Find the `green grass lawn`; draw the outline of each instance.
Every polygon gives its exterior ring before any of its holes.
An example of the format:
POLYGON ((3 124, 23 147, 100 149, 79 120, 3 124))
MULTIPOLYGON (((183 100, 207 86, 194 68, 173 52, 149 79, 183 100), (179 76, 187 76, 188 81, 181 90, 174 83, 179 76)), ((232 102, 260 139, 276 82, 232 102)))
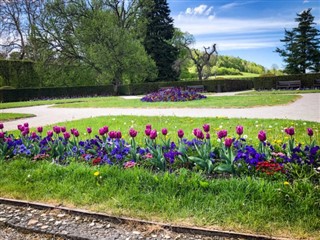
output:
POLYGON ((239 96, 209 97, 205 99, 185 102, 156 102, 152 103, 142 102, 138 99, 125 99, 121 97, 102 97, 88 98, 66 99, 59 100, 37 101, 16 102, 10 103, 0 103, 0 109, 41 105, 52 104, 58 104, 54 107, 69 107, 76 108, 95 107, 102 108, 106 107, 133 108, 208 108, 242 108, 260 106, 271 106, 291 103, 301 97, 298 95, 277 95, 277 98, 272 94, 268 95, 261 97, 257 95, 247 96, 239 96))
POLYGON ((23 118, 33 117, 36 116, 32 114, 28 114, 14 113, 1 113, 0 116, 0 121, 6 121, 18 119, 23 118))
POLYGON ((178 224, 198 226, 218 229, 260 233, 272 236, 279 236, 315 239, 319 236, 320 226, 320 195, 319 186, 314 185, 307 180, 298 181, 286 186, 283 181, 271 181, 263 179, 249 177, 225 179, 207 179, 200 174, 184 170, 174 173, 154 173, 149 170, 138 168, 124 170, 118 167, 103 166, 99 167, 91 167, 80 163, 63 166, 54 165, 45 161, 34 162, 21 159, 7 162, 0 162, 0 195, 4 197, 53 203, 79 207, 101 212, 117 215, 178 224), (98 176, 93 175, 97 172, 98 176))
POLYGON ((215 77, 213 76, 209 77, 209 80, 222 79, 220 78, 227 79, 234 79, 249 78, 258 77, 261 75, 259 74, 251 73, 241 72, 242 75, 220 75, 215 77))
POLYGON ((82 107, 80 108, 89 107, 111 107, 134 108, 200 108, 229 108, 233 107, 238 108, 242 108, 260 106, 268 106, 286 104, 293 102, 301 96, 295 95, 280 95, 276 97, 273 95, 266 95, 261 98, 260 96, 256 96, 243 96, 209 97, 205 99, 183 102, 155 102, 151 103, 141 102, 140 99, 125 99, 117 97, 103 98, 97 98, 82 102, 60 104, 55 107, 82 107))
POLYGON ((236 95, 269 95, 290 94, 299 94, 316 93, 320 93, 320 89, 311 89, 309 90, 279 90, 261 91, 255 91, 249 92, 239 93, 236 95))

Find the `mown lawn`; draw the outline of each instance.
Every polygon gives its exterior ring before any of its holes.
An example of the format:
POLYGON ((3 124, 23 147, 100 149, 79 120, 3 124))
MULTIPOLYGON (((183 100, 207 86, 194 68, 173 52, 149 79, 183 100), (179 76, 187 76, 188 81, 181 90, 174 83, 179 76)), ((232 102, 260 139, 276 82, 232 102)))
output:
POLYGON ((18 119, 23 118, 33 117, 36 116, 32 114, 28 114, 14 113, 1 113, 0 116, 0 121, 6 121, 18 119))
POLYGON ((0 103, 0 109, 41 105, 56 104, 55 107, 59 107, 68 108, 66 107, 79 108, 93 107, 104 108, 110 107, 129 108, 233 108, 243 108, 259 106, 269 106, 287 104, 295 101, 301 97, 298 95, 276 95, 271 94, 269 95, 264 95, 263 97, 254 95, 250 96, 240 96, 210 97, 201 100, 182 102, 155 102, 151 103, 145 102, 141 102, 140 99, 125 99, 122 97, 106 97, 84 98, 38 101, 32 101, 8 103, 0 103))

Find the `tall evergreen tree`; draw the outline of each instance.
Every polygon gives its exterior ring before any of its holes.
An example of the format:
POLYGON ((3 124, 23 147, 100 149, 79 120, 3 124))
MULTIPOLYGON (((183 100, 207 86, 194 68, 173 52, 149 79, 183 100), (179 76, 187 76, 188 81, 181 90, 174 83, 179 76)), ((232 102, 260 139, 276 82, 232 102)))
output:
POLYGON ((280 41, 285 43, 285 49, 281 49, 277 48, 276 50, 284 59, 287 64, 285 70, 286 72, 295 74, 298 73, 306 73, 307 71, 316 72, 320 72, 320 32, 315 26, 314 18, 311 13, 311 9, 308 9, 297 15, 296 22, 298 22, 298 27, 292 29, 291 31, 285 30, 285 38, 280 41))
POLYGON ((154 4, 146 14, 148 23, 147 24, 146 36, 144 42, 144 46, 147 52, 155 62, 158 70, 158 76, 157 81, 169 81, 178 79, 179 74, 174 68, 174 64, 178 57, 179 52, 177 48, 173 45, 171 40, 173 39, 175 30, 173 24, 173 20, 170 16, 170 10, 166 0, 154 0, 154 4))

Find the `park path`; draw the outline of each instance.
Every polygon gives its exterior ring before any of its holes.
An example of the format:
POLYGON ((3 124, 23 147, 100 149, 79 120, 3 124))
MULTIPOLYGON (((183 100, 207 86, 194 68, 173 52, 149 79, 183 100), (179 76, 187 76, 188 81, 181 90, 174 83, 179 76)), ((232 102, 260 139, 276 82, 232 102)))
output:
POLYGON ((42 126, 55 123, 75 120, 85 118, 100 116, 134 115, 139 116, 167 116, 190 117, 217 117, 240 118, 257 118, 280 119, 286 119, 310 121, 320 122, 320 93, 311 93, 309 94, 301 94, 302 97, 293 103, 277 106, 270 106, 247 108, 197 108, 169 108, 165 109, 157 108, 51 108, 52 105, 48 105, 28 107, 6 109, 0 110, 0 113, 24 113, 35 114, 36 117, 5 122, 5 130, 11 130, 16 129, 18 124, 26 122, 32 127, 42 126))

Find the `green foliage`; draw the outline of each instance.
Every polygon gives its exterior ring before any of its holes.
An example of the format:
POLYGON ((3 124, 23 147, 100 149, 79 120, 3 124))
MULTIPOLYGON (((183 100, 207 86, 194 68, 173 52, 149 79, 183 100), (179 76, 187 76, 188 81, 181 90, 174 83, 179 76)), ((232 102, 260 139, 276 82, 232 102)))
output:
POLYGON ((35 70, 33 64, 34 66, 34 63, 30 61, 23 61, 1 60, 0 58, 0 77, 2 80, 2 85, 0 85, 1 86, 11 86, 17 88, 26 88, 35 87, 39 86, 40 78, 38 74, 35 70))
POLYGON ((73 164, 63 167, 44 161, 32 162, 21 159, 0 164, 0 194, 4 197, 12 197, 37 201, 51 201, 74 205, 78 207, 89 208, 95 211, 104 212, 131 217, 136 217, 173 223, 188 223, 196 226, 209 227, 213 225, 235 230, 248 231, 267 234, 271 236, 285 236, 291 238, 317 238, 320 224, 319 220, 320 212, 320 192, 317 186, 306 180, 299 181, 286 185, 281 181, 269 181, 257 178, 207 179, 201 175, 183 169, 172 174, 157 174, 141 168, 137 168, 124 170, 117 167, 104 166, 99 168, 91 167, 81 164, 73 164), (99 171, 99 179, 94 175, 99 171))
MULTIPOLYGON (((143 43, 145 48, 147 52, 155 62, 158 70, 158 76, 157 81, 173 81, 178 79, 179 73, 173 69, 174 64, 178 57, 179 52, 177 48, 170 42, 174 37, 174 33, 173 20, 170 16, 170 10, 168 4, 166 0, 153 0, 154 4, 151 8, 146 14, 147 22, 147 26, 146 35, 143 43)), ((148 79, 148 81, 152 81, 154 79, 148 79)))
POLYGON ((311 13, 311 9, 308 9, 299 14, 297 14, 297 18, 295 20, 299 25, 290 31, 285 29, 285 35, 284 39, 279 40, 285 44, 284 49, 277 48, 276 50, 284 60, 287 64, 285 70, 288 73, 295 74, 302 73, 306 73, 307 71, 316 72, 320 72, 320 31, 316 27, 316 22, 314 22, 314 17, 311 13))

